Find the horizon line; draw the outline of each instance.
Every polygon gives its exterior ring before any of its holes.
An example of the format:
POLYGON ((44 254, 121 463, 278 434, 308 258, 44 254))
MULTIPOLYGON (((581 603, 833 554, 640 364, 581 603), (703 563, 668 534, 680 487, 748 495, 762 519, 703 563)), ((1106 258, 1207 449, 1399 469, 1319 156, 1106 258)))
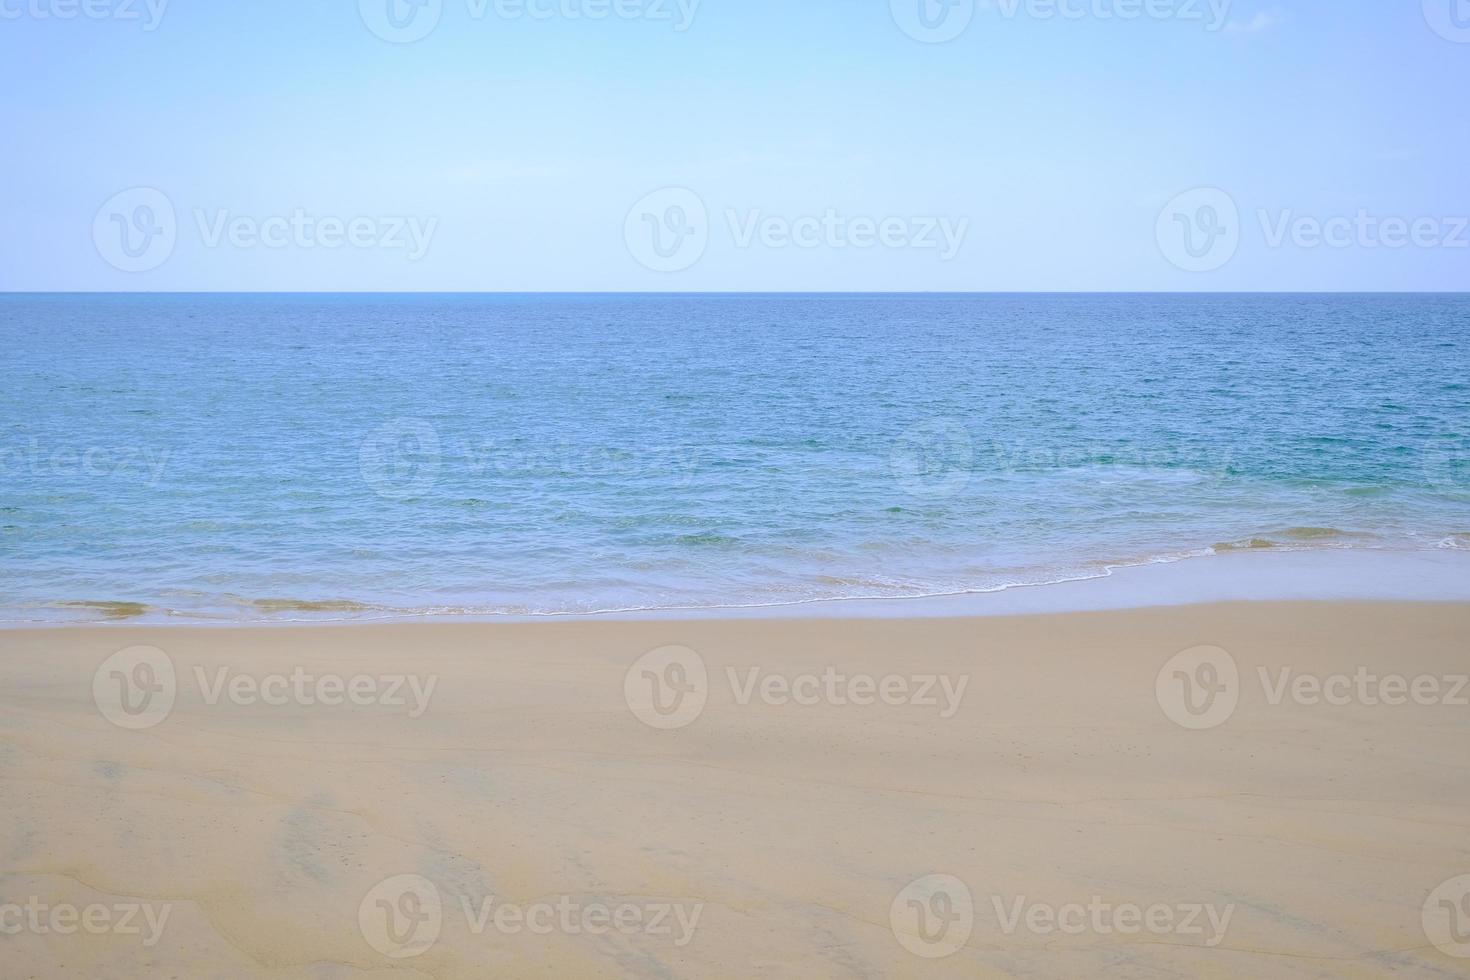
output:
POLYGON ((264 290, 0 290, 0 296, 362 296, 675 296, 1098 296, 1470 296, 1469 290, 1070 290, 646 290, 264 290))

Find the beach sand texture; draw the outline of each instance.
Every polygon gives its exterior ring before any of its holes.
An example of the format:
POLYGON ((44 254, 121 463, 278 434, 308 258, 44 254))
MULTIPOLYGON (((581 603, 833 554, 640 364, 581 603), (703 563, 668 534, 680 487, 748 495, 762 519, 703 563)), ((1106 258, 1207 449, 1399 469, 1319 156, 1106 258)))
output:
POLYGON ((1259 676, 1354 674, 1448 677, 1470 671, 1470 606, 1459 604, 1246 603, 1076 614, 954 619, 407 624, 292 628, 75 628, 0 632, 0 906, 146 908, 163 927, 59 934, 52 919, 0 935, 4 977, 1383 977, 1459 977, 1470 965, 1430 942, 1422 907, 1442 884, 1470 871, 1470 708, 1456 704, 1306 703, 1289 693, 1273 706, 1259 676), (165 719, 134 731, 110 723, 94 699, 94 673, 116 652, 139 644, 160 648, 176 668, 176 701, 165 719), (1214 727, 1186 729, 1160 701, 1159 673, 1177 653, 1205 644, 1228 651, 1239 671, 1238 705, 1214 727), (427 705, 407 686, 370 704, 334 706, 252 699, 252 682, 295 673, 319 677, 415 675, 427 705), (696 683, 641 656, 672 644, 696 651, 708 673, 707 703, 692 720, 628 706, 645 674, 696 683), (823 673, 908 683, 904 704, 796 703, 782 697, 780 682, 823 673), (219 679, 243 679, 207 702, 219 679), (738 700, 757 667, 749 704, 738 700))

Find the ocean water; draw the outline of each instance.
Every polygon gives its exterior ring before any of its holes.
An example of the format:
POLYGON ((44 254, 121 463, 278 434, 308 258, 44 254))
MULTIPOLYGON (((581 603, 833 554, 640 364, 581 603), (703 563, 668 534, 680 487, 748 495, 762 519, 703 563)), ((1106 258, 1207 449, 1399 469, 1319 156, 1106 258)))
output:
POLYGON ((1100 295, 6 296, 0 307, 0 622, 157 617, 232 620, 328 619, 408 614, 539 614, 795 603, 819 599, 947 594, 1084 578, 1112 568, 1240 549, 1470 549, 1470 296, 1100 295))

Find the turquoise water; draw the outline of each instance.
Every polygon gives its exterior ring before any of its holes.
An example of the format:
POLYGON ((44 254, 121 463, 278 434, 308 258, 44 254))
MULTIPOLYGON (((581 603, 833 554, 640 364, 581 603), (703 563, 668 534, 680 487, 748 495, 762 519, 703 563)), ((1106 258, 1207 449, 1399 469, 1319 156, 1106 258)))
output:
POLYGON ((1006 296, 760 295, 722 296, 8 296, 0 305, 0 621, 176 615, 226 619, 346 618, 394 613, 543 613, 784 603, 816 599, 954 593, 1101 575, 1107 568, 1236 549, 1470 549, 1470 296, 1006 296))

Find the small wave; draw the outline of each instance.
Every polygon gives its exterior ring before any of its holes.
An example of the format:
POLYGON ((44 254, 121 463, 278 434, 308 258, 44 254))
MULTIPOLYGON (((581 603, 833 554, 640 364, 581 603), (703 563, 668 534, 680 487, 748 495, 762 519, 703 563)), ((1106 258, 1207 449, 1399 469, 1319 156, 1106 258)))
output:
MULTIPOLYGON (((932 587, 920 582, 910 582, 899 579, 879 576, 815 574, 812 578, 812 583, 823 588, 842 590, 835 596, 818 596, 818 598, 843 598, 849 596, 851 590, 863 590, 886 589, 891 590, 895 593, 894 597, 902 597, 914 594, 923 594, 932 587)), ((956 586, 949 591, 963 591, 964 586, 956 586)))
POLYGON ((676 544, 686 546, 700 548, 731 549, 739 547, 742 542, 737 538, 713 532, 680 535, 674 539, 676 544))
POLYGON ((1217 543, 1212 546, 1213 550, 1220 553, 1238 551, 1269 549, 1278 547, 1277 543, 1264 538, 1251 538, 1238 541, 1217 543))
POLYGON ((1329 545, 1336 542, 1345 542, 1364 538, 1364 534, 1351 532, 1331 527, 1300 526, 1290 527, 1262 535, 1231 541, 1217 543, 1211 547, 1217 553, 1248 550, 1259 550, 1277 548, 1300 548, 1312 545, 1329 545))
POLYGON ((1435 546, 1442 549, 1457 550, 1470 550, 1470 532, 1459 532, 1450 535, 1437 542, 1435 546))
POLYGON ((373 607, 350 600, 306 600, 284 599, 254 599, 251 604, 260 611, 272 613, 289 612, 359 613, 372 611, 373 607))
POLYGON ((140 617, 145 615, 153 608, 147 604, 135 602, 78 600, 58 603, 61 608, 81 609, 99 612, 110 619, 123 619, 140 617))
POLYGON ((1315 541, 1355 536, 1347 532, 1333 527, 1289 527, 1280 532, 1281 536, 1295 541, 1315 541))

